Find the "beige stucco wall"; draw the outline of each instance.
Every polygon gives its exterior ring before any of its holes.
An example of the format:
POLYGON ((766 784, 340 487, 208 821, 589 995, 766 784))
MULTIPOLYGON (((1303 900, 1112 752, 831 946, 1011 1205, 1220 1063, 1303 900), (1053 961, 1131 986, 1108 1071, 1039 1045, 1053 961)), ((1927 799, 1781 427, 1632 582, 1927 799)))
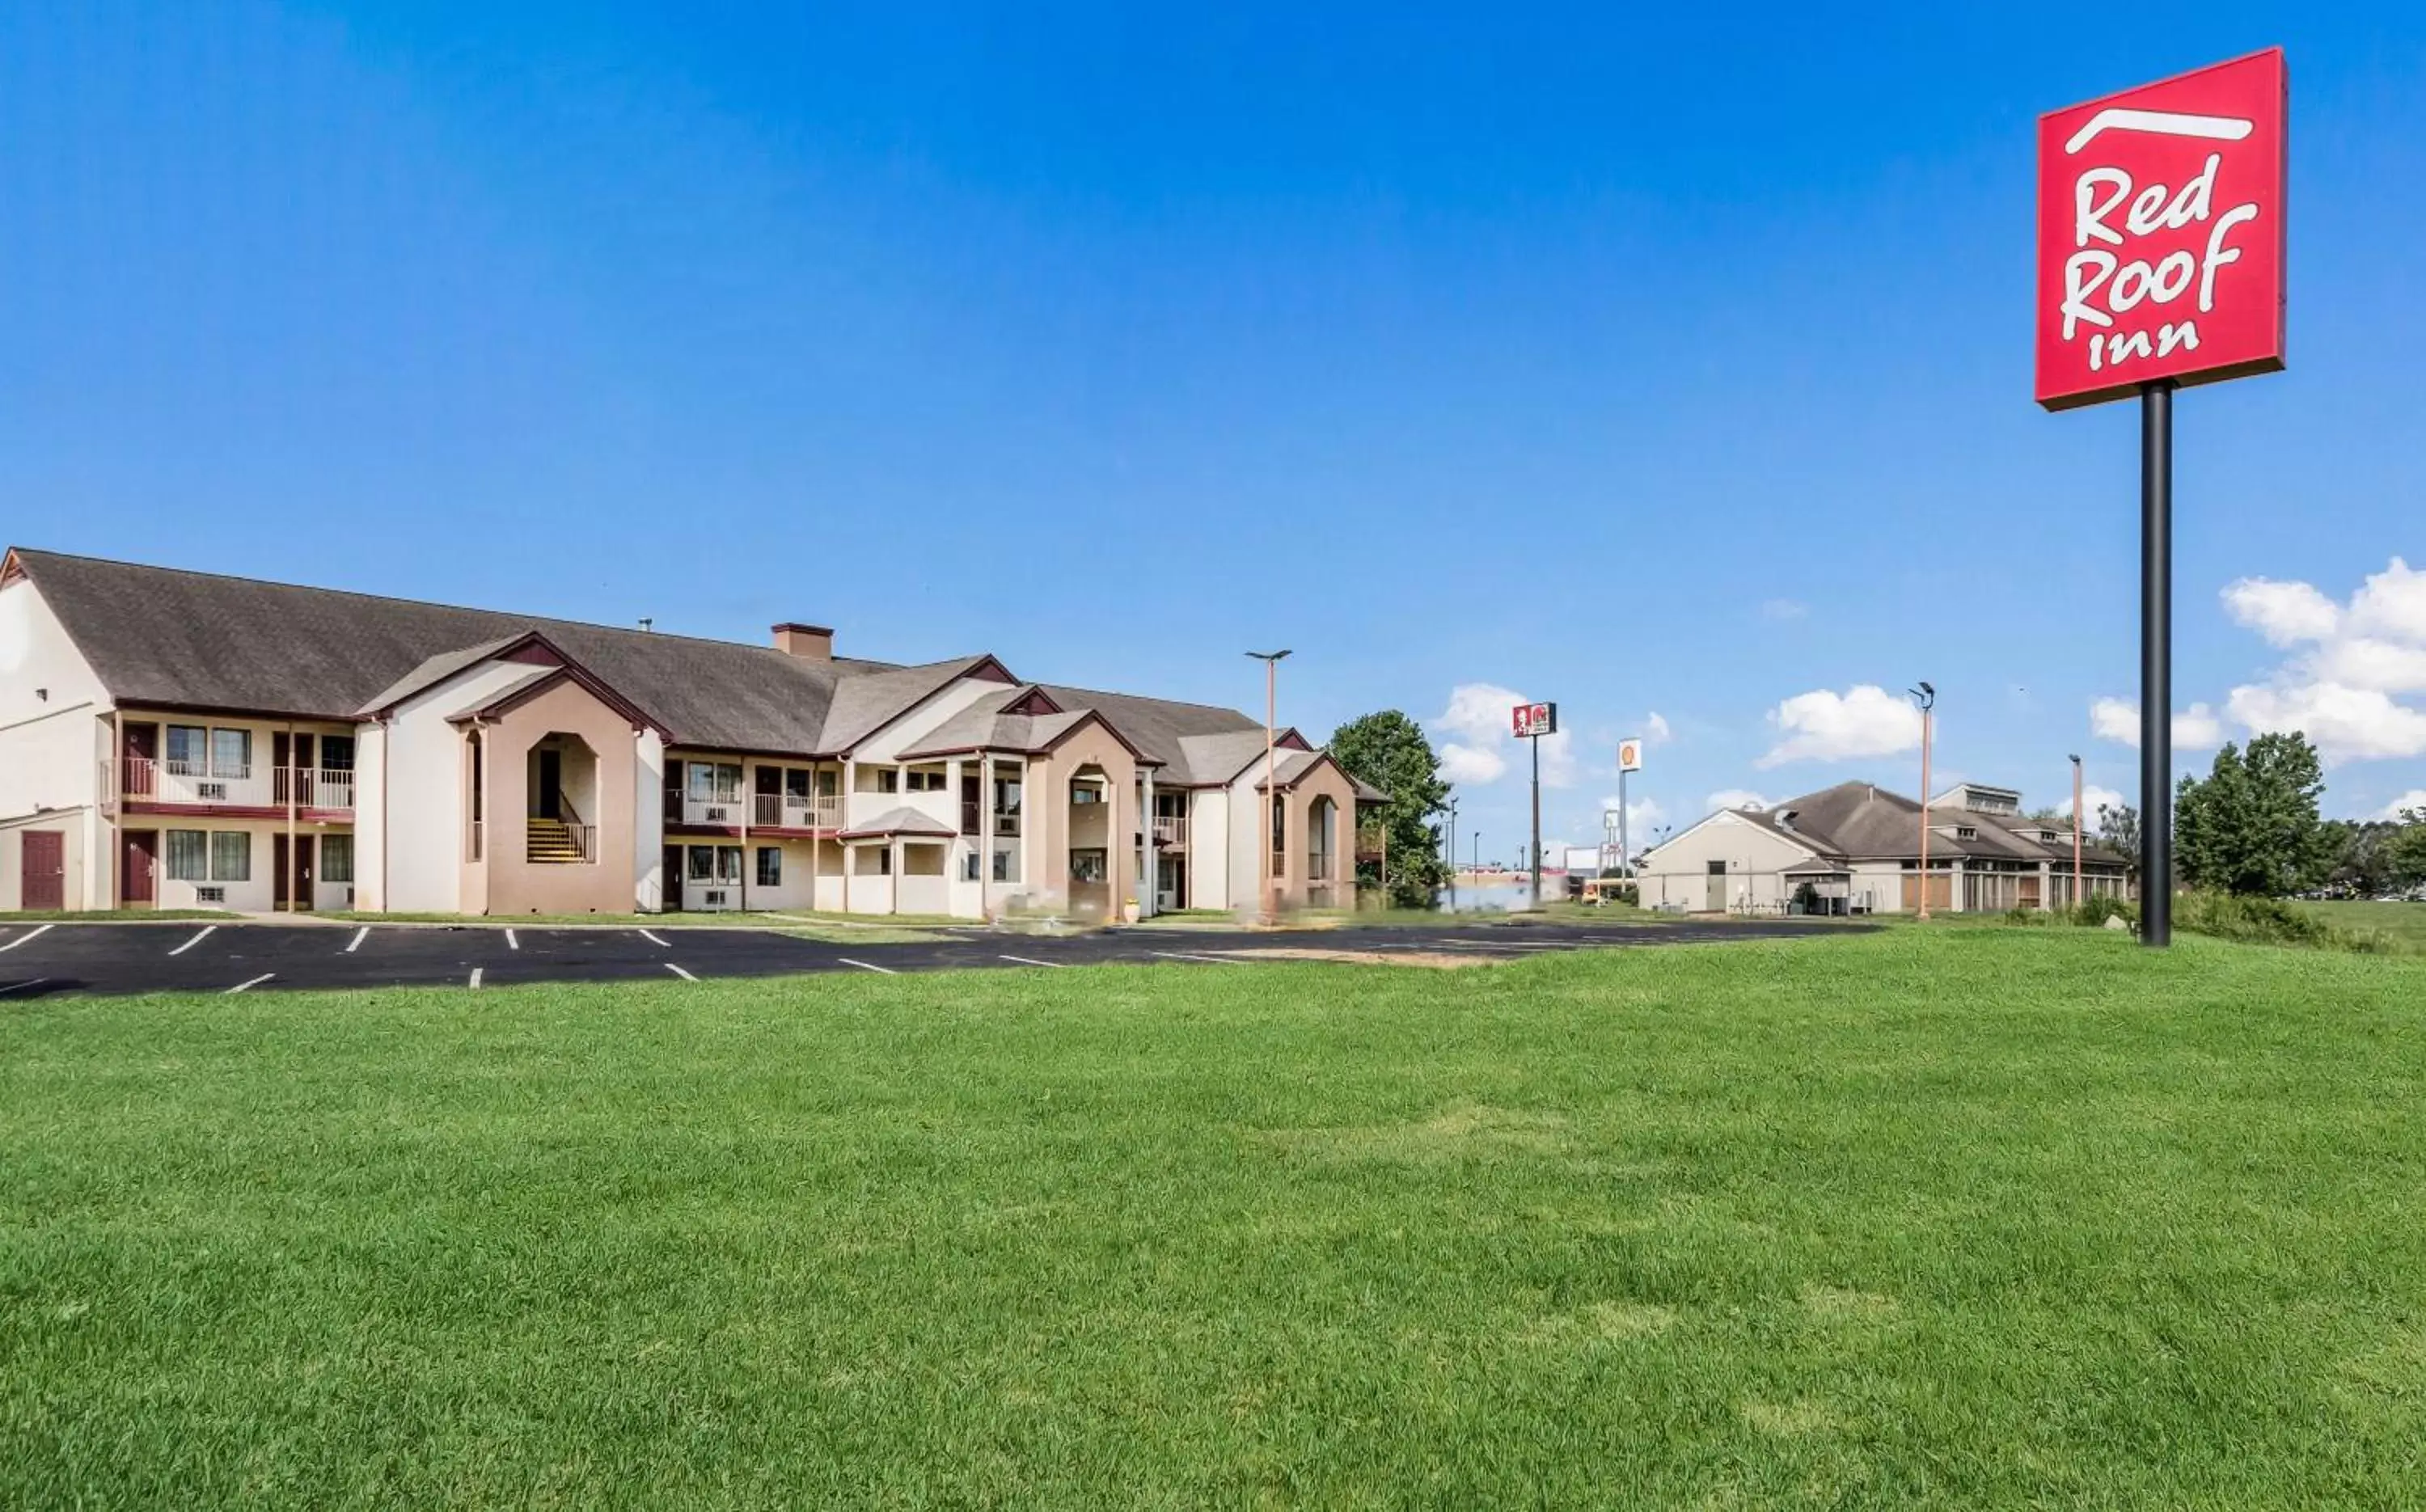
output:
POLYGON ((1351 781, 1331 763, 1319 763, 1286 791, 1289 846, 1284 898, 1284 907, 1347 908, 1354 902, 1355 796, 1351 781), (1329 881, 1318 883, 1308 876, 1315 801, 1326 796, 1336 806, 1331 840, 1331 861, 1329 881))
POLYGON ((483 808, 488 829, 483 859, 464 870, 485 872, 485 907, 475 910, 492 914, 622 912, 633 908, 635 805, 631 799, 639 763, 631 721, 568 680, 484 724, 483 808), (525 860, 530 798, 527 753, 551 733, 575 735, 587 746, 596 764, 595 783, 582 788, 601 796, 580 813, 597 831, 590 863, 533 865, 525 860))
POLYGON ((1037 863, 1028 880, 1028 893, 1041 908, 1068 910, 1073 905, 1068 863, 1073 833, 1068 784, 1072 775, 1091 764, 1101 768, 1110 786, 1110 801, 1101 822, 1108 856, 1108 896, 1116 902, 1129 897, 1136 865, 1132 837, 1138 828, 1136 764, 1125 747, 1098 723, 1082 727, 1046 755, 1031 761, 1026 802, 1030 821, 1037 825, 1041 847, 1029 854, 1037 863))
MULTIPOLYGON (((0 826, 34 817, 41 828, 60 829, 69 835, 63 901, 70 908, 105 908, 111 902, 110 869, 98 861, 111 851, 101 809, 101 761, 107 754, 109 697, 31 580, 19 580, 0 589, 0 826)), ((6 844, 7 897, 15 898, 19 859, 12 842, 6 844)))
POLYGON ((1713 815, 1643 857, 1639 869, 1641 894, 1646 906, 1683 904, 1690 911, 1706 911, 1708 863, 1724 860, 1728 864, 1727 898, 1729 908, 1776 906, 1791 892, 1780 873, 1811 858, 1812 852, 1729 812, 1713 815))
POLYGON ((63 835, 62 853, 63 866, 62 905, 70 909, 95 906, 78 901, 89 896, 88 856, 88 826, 84 812, 53 813, 17 824, 0 824, 0 913, 22 909, 22 835, 34 830, 56 832, 63 835))
POLYGON ((481 912, 481 907, 466 893, 467 750, 464 730, 448 722, 447 716, 481 703, 532 670, 527 665, 486 662, 411 699, 395 710, 386 728, 381 763, 387 818, 381 870, 383 902, 377 906, 391 911, 481 912))

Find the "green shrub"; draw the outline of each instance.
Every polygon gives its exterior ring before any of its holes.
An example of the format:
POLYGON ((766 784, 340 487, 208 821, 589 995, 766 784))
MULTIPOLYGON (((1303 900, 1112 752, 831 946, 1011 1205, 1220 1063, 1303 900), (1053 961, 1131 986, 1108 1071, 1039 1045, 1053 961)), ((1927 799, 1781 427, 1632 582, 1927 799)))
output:
POLYGON ((2071 910, 2072 921, 2078 925, 2101 928, 2109 918, 2119 918, 2136 929, 2138 921, 2138 910, 2134 904, 2122 898, 2101 894, 2084 899, 2071 910))
POLYGON ((2055 916, 2043 910, 2026 907, 2017 906, 2007 910, 2002 916, 2004 924, 2020 925, 2045 925, 2053 922, 2055 916))
POLYGON ((2344 929, 2283 899, 2195 890, 2176 896, 2174 922, 2183 930, 2245 942, 2376 953, 2388 949, 2386 941, 2379 935, 2344 929))

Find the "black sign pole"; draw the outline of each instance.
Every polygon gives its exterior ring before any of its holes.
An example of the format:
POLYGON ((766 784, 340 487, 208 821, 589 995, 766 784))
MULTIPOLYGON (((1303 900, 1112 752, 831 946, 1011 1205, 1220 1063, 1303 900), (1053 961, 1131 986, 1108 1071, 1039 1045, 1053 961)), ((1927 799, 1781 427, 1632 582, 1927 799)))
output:
POLYGON ((2141 738, 2141 944, 2151 947, 2169 947, 2171 937, 2173 848, 2171 697, 2170 693, 2172 442, 2172 380, 2146 383, 2142 390, 2143 587, 2141 738))
POLYGON ((1530 736, 1532 779, 1531 783, 1531 885, 1533 907, 1538 909, 1543 905, 1540 806, 1539 748, 1540 734, 1530 736))

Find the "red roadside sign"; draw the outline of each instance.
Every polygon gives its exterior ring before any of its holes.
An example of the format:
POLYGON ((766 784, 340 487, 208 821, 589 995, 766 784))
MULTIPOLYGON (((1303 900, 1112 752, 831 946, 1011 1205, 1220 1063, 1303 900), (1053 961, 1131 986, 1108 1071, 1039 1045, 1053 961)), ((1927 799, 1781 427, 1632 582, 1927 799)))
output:
POLYGON ((2125 397, 2159 379, 2184 386, 2279 370, 2284 364, 2287 72, 2279 47, 2044 115, 2039 133, 2036 399, 2050 411, 2125 397))

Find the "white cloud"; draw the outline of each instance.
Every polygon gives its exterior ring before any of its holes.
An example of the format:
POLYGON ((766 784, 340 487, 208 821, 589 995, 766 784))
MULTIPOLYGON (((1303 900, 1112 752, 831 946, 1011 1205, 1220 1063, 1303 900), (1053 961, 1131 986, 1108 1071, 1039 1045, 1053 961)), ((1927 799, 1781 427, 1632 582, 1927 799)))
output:
POLYGON ((2426 691, 2426 572, 2414 571, 2401 557, 2392 557, 2384 571, 2370 575, 2344 607, 2307 583, 2244 578, 2223 590, 2225 606, 2237 620, 2256 629, 2276 646, 2308 648, 2283 663, 2266 682, 2233 687, 2225 706, 2234 719, 2254 732, 2298 730, 2314 743, 2327 765, 2356 760, 2399 759, 2426 754, 2426 710, 2398 701, 2392 695, 2426 691))
POLYGON ((1673 738, 1672 727, 1665 717, 1656 711, 1650 711, 1644 723, 1642 737, 1647 745, 1665 744, 1673 738))
POLYGON ((1774 598, 1763 602, 1758 610, 1765 619, 1774 621, 1789 621, 1803 619, 1808 613, 1807 605, 1789 599, 1774 598))
MULTIPOLYGON (((2091 707, 2091 727, 2095 736, 2137 748, 2140 743, 2140 708, 2135 700, 2101 697, 2091 707)), ((2200 701, 2174 714, 2172 732, 2174 748, 2178 750, 2196 750, 2213 748, 2223 743, 2222 722, 2211 706, 2200 701)))
POLYGON ((2412 810, 2426 814, 2426 788, 2412 790, 2394 799, 2374 816, 2382 820, 2399 822, 2412 810))
MULTIPOLYGON (((1531 757, 1513 737, 1512 713, 1516 705, 1528 701, 1523 694, 1495 684, 1474 683, 1454 686, 1445 712, 1431 722, 1431 729, 1457 737, 1439 746, 1443 775, 1453 785, 1479 786, 1497 781, 1514 768, 1520 777, 1530 778, 1531 757)), ((1563 788, 1573 784, 1577 765, 1570 734, 1563 731, 1539 739, 1541 777, 1545 788, 1563 788)))
POLYGON ((1785 700, 1768 717, 1785 738, 1754 764, 1762 769, 1799 760, 1833 760, 1890 754, 1918 748, 1922 728, 1921 714, 1911 702, 1874 684, 1853 686, 1842 695, 1823 688, 1785 700))
POLYGON ((1722 810, 1750 809, 1767 810, 1772 803, 1759 793, 1742 789, 1725 789, 1709 794, 1706 801, 1706 812, 1716 812, 1722 810))
MULTIPOLYGON (((1625 805, 1629 841, 1639 844, 1651 828, 1666 821, 1668 812, 1656 798, 1642 797, 1629 799, 1625 805)), ((1604 814, 1620 808, 1619 798, 1613 794, 1602 797, 1601 806, 1604 814)))
POLYGON ((2302 731, 2328 764, 2355 760, 2407 758, 2426 754, 2426 713, 2395 702, 2382 690, 2352 687, 2334 683, 2293 681, 2233 688, 2226 706, 2234 718, 2254 732, 2302 731))
POLYGON ((2352 603, 2349 619, 2352 631, 2363 635, 2375 635, 2418 646, 2426 646, 2426 572, 2412 571, 2402 557, 2392 557, 2385 572, 2369 576, 2352 603))
POLYGON ((2285 647, 2332 637, 2338 626, 2341 613, 2335 602, 2306 582, 2284 582, 2261 578, 2241 578, 2224 587, 2222 596, 2228 613, 2240 624, 2258 631, 2271 643, 2285 647))
MULTIPOLYGON (((2093 783, 2084 785, 2082 792, 2083 809, 2093 824, 2101 807, 2120 807, 2130 801, 2124 795, 2111 789, 2093 783)), ((2072 812, 2072 801, 2070 794, 2066 792, 2058 812, 2069 817, 2072 812)))
POLYGON ((1506 771, 1506 762, 1497 752, 1452 742, 1442 745, 1439 752, 1441 774, 1446 780, 1455 786, 1480 786, 1496 781, 1506 771))

